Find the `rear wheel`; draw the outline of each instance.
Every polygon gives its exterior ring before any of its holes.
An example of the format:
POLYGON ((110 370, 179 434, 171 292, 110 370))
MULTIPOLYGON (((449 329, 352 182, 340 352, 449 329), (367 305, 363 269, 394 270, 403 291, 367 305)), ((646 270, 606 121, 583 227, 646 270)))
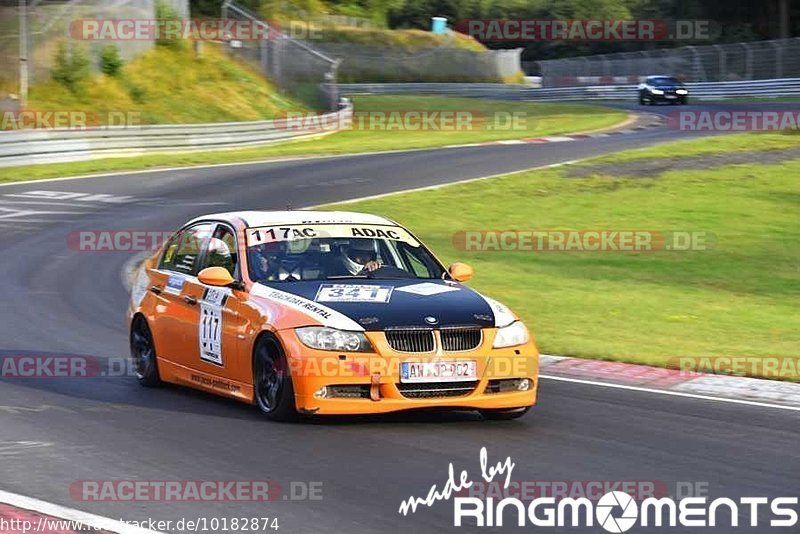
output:
POLYGON ((485 420, 509 420, 516 419, 523 416, 530 410, 530 406, 518 408, 497 410, 478 410, 485 420))
POLYGON ((286 421, 295 420, 298 415, 296 410, 292 379, 288 371, 287 361, 282 349, 277 341, 271 337, 265 335, 257 343, 254 353, 253 376, 255 402, 259 409, 268 419, 276 421, 286 421))
POLYGON ((141 385, 151 387, 162 385, 159 375, 155 350, 152 335, 146 320, 140 316, 135 318, 131 326, 130 341, 130 349, 136 377, 141 385))

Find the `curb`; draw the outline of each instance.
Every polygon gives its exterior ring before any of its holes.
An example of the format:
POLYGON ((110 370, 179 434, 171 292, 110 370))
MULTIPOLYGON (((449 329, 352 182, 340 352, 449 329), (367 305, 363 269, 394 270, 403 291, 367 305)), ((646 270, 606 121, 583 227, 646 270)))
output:
POLYGON ((540 358, 540 369, 544 378, 577 379, 615 386, 631 387, 677 394, 695 395, 720 400, 727 400, 793 408, 800 410, 800 383, 787 382, 755 378, 684 371, 635 364, 566 357, 542 354, 540 358))
POLYGON ((602 131, 530 138, 504 140, 490 141, 478 143, 451 145, 445 146, 441 148, 455 148, 498 145, 508 145, 537 144, 574 141, 590 138, 603 138, 621 135, 626 135, 661 126, 665 123, 664 117, 656 114, 638 114, 637 118, 629 128, 626 122, 617 129, 609 129, 602 131))

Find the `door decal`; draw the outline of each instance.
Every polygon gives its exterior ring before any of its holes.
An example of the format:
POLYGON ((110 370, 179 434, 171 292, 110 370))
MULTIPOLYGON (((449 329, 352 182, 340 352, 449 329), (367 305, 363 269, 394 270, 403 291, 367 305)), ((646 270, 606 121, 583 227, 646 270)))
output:
POLYGON ((221 346, 222 337, 223 317, 222 311, 230 290, 226 288, 209 287, 205 290, 203 298, 200 304, 201 308, 199 327, 200 359, 207 362, 222 366, 223 362, 221 346))

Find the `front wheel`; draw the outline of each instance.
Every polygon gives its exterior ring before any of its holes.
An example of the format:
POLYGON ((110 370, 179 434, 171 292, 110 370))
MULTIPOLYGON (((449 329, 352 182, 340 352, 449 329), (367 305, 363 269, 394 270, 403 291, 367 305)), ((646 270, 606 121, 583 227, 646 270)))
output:
POLYGON ((496 410, 478 410, 485 420, 509 420, 516 419, 523 416, 530 410, 530 406, 526 407, 496 410))
POLYGON ((151 332, 145 319, 141 316, 134 319, 131 327, 130 340, 130 348, 131 356, 134 365, 135 375, 141 385, 151 387, 158 386, 162 383, 159 376, 158 368, 154 344, 151 332))
POLYGON ((297 419, 292 379, 288 371, 287 360, 280 345, 270 337, 265 337, 259 340, 254 352, 253 378, 255 402, 262 413, 269 419, 275 421, 288 421, 297 419))

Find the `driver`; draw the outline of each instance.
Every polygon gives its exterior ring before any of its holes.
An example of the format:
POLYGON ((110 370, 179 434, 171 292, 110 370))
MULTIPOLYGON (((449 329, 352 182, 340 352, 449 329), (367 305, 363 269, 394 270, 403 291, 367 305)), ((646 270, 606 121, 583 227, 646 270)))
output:
POLYGON ((378 258, 373 239, 352 239, 348 245, 342 247, 341 252, 341 262, 345 270, 352 275, 358 275, 367 272, 372 272, 382 267, 382 263, 378 258))
POLYGON ((278 268, 280 251, 275 243, 265 243, 252 247, 249 255, 250 261, 251 278, 254 280, 274 280, 278 268))

